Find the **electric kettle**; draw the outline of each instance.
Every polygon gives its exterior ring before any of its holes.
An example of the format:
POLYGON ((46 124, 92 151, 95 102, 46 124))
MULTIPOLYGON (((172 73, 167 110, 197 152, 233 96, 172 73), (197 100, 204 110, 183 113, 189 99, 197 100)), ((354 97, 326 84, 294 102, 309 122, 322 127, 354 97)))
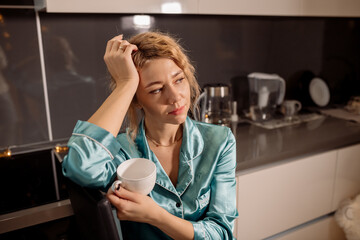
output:
POLYGON ((196 108, 199 108, 198 111, 201 114, 194 114, 195 120, 219 125, 230 126, 231 110, 231 105, 230 86, 223 84, 216 84, 212 85, 206 85, 204 88, 204 92, 200 95, 195 104, 196 108))
POLYGON ((282 103, 284 99, 285 93, 285 82, 283 78, 276 74, 258 73, 252 73, 248 75, 249 87, 249 94, 250 116, 253 121, 265 121, 273 118, 276 111, 276 107, 282 103))

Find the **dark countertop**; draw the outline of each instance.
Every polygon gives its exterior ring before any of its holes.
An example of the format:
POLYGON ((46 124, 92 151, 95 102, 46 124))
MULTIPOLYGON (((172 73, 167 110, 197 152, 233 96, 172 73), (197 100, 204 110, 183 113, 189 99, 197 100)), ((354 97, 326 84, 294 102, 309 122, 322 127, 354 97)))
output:
MULTIPOLYGON (((237 165, 236 174, 237 176, 261 169, 319 153, 328 151, 355 144, 360 143, 360 124, 330 117, 326 117, 315 120, 270 130, 244 122, 239 122, 233 130, 237 140, 237 165)), ((61 201, 15 212, 1 215, 0 222, 3 228, 0 227, 0 233, 22 228, 35 224, 61 218, 73 215, 69 199, 61 201), (46 216, 42 218, 36 216, 46 216)), ((67 139, 61 139, 55 141, 17 146, 11 147, 13 155, 24 154, 31 152, 52 149, 56 146, 62 147, 66 145, 67 139)), ((66 152, 54 152, 59 159, 62 159, 66 152)))
MULTIPOLYGON (((301 158, 328 151, 337 149, 355 144, 360 143, 360 123, 353 122, 327 116, 314 120, 300 123, 285 127, 276 128, 271 130, 256 126, 247 122, 237 122, 236 129, 232 127, 237 143, 237 162, 236 175, 242 175, 254 171, 301 158)), ((66 146, 67 139, 60 139, 55 141, 24 145, 19 147, 15 146, 11 147, 12 155, 22 154, 30 152, 43 150, 52 149, 56 146, 66 146)))
POLYGON ((360 143, 360 124, 353 122, 327 116, 318 119, 289 126, 269 130, 246 122, 241 122, 237 123, 236 127, 233 131, 237 141, 237 165, 236 172, 237 176, 278 164, 308 156, 336 149, 355 144, 360 143))

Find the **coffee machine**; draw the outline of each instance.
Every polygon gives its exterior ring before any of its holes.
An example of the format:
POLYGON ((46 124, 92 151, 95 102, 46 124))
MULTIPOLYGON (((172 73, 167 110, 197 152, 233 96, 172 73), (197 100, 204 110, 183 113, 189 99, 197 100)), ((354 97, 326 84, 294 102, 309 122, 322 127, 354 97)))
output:
POLYGON ((204 88, 204 91, 200 96, 194 105, 199 107, 199 114, 194 114, 195 120, 219 125, 230 126, 231 110, 231 103, 230 86, 223 84, 214 84, 210 85, 206 85, 204 88))

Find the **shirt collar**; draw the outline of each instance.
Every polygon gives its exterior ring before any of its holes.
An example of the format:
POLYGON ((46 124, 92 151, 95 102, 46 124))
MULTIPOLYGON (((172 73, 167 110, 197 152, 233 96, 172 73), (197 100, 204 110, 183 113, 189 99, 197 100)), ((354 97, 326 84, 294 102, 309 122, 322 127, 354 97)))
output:
MULTIPOLYGON (((182 156, 188 161, 192 160, 201 154, 203 150, 204 146, 204 141, 200 132, 193 120, 189 117, 187 117, 184 125, 182 142, 181 151, 182 156)), ((139 131, 135 140, 136 145, 138 146, 138 150, 143 154, 141 155, 145 158, 151 159, 150 148, 146 139, 144 123, 144 118, 141 119, 139 126, 139 131)))
POLYGON ((156 157, 151 151, 146 138, 144 124, 144 119, 141 120, 138 133, 135 142, 143 158, 149 159, 155 163, 157 167, 157 176, 156 183, 162 187, 179 196, 181 196, 185 191, 194 178, 193 173, 192 164, 193 166, 192 160, 201 154, 203 150, 204 146, 204 142, 201 134, 194 121, 187 117, 184 127, 183 132, 182 146, 181 147, 179 161, 179 170, 178 183, 175 189, 169 178, 163 170, 161 165, 159 161, 157 161, 156 157))
POLYGON ((204 146, 204 142, 201 134, 199 130, 195 124, 194 121, 187 117, 185 122, 185 126, 183 132, 183 140, 181 148, 181 153, 186 160, 188 161, 192 160, 201 154, 203 150, 204 146))

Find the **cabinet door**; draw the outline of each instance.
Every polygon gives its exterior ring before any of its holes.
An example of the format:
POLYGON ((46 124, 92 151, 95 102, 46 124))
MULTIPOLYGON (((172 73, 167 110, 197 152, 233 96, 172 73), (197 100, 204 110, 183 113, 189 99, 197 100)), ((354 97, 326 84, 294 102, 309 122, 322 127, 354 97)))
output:
POLYGON ((274 0, 270 1, 266 0, 225 0, 221 1, 211 0, 199 0, 199 14, 222 14, 245 15, 289 15, 289 16, 301 14, 301 0, 274 0))
POLYGON ((95 0, 46 0, 46 8, 47 12, 68 12, 91 13, 159 13, 169 13, 173 12, 184 13, 198 13, 198 1, 188 0, 173 1, 159 0, 135 0, 131 1, 117 0, 101 0, 103 1, 95 0))
POLYGON ((332 210, 335 211, 339 206, 339 205, 344 199, 356 196, 358 194, 360 194, 360 144, 341 149, 338 152, 337 165, 335 182, 334 193, 334 199, 332 205, 332 210))
POLYGON ((338 225, 335 220, 333 216, 327 216, 329 217, 322 218, 318 220, 310 222, 310 223, 295 229, 282 234, 271 239, 282 240, 304 240, 308 239, 325 240, 347 240, 343 231, 338 225))
POLYGON ((360 17, 360 0, 280 0, 225 0, 221 1, 213 0, 199 0, 199 14, 222 14, 245 15, 265 15, 288 16, 332 16, 355 17, 360 17))
POLYGON ((331 200, 333 193, 336 159, 336 151, 329 152, 293 161, 247 174, 238 176, 238 194, 237 203, 239 214, 237 230, 237 235, 244 239, 261 239, 268 237, 329 213, 331 209, 331 200))
POLYGON ((311 0, 302 0, 302 14, 305 16, 326 16, 349 17, 356 17, 360 16, 360 1, 356 0, 315 0, 317 1, 311 0))
POLYGON ((338 3, 337 5, 338 0, 315 0, 317 1, 311 0, 303 0, 302 3, 302 9, 303 15, 308 16, 336 16, 338 11, 337 8, 338 3))

